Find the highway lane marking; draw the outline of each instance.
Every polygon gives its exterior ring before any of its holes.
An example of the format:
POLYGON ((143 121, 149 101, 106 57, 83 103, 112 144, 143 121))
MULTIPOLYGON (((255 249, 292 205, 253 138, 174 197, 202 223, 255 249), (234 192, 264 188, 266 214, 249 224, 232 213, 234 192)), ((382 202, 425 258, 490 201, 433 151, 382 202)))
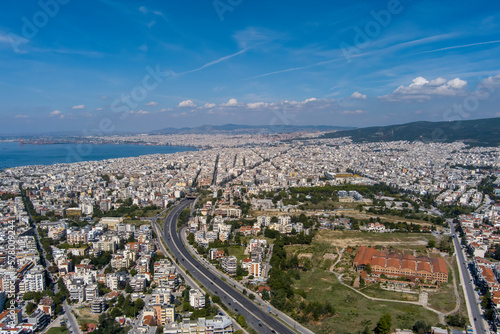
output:
MULTIPOLYGON (((174 228, 173 224, 170 224, 170 233, 172 240, 171 240, 176 249, 177 249, 178 253, 185 257, 187 262, 196 269, 194 270, 197 271, 209 281, 213 283, 213 285, 218 287, 220 291, 221 291, 226 295, 236 301, 237 305, 238 304, 250 314, 257 320, 260 320, 264 324, 271 330, 276 330, 266 322, 261 320, 257 316, 234 297, 232 296, 218 285, 218 284, 214 282, 204 273, 197 268, 195 264, 190 261, 187 256, 184 256, 177 245, 173 240, 173 233, 174 228)), ((182 211, 187 205, 181 210, 176 210, 182 206, 181 205, 174 209, 171 214, 176 214, 178 213, 173 211, 182 211)), ((182 242, 181 237, 176 233, 175 233, 178 237, 180 242, 182 242)), ((287 330, 287 325, 282 324, 287 330)), ((170 223, 174 220, 170 217, 170 223)), ((239 294, 238 297, 242 297, 239 294)), ((231 290, 232 288, 228 285, 231 290)))

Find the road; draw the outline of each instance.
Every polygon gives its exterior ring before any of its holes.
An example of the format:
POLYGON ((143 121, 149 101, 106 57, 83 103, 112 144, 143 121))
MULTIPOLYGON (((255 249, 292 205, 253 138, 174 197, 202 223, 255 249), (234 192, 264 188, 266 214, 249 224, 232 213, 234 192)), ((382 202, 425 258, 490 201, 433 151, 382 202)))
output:
POLYGON ((182 210, 192 203, 192 200, 183 200, 177 207, 172 210, 165 220, 163 232, 163 237, 168 247, 174 256, 185 269, 209 291, 213 294, 218 296, 223 303, 234 312, 244 316, 248 325, 252 327, 259 333, 279 333, 281 334, 294 333, 294 331, 255 304, 242 295, 232 287, 195 260, 185 247, 179 234, 176 227, 177 223, 177 218, 182 210))
POLYGON ((455 248, 455 252, 462 276, 462 284, 465 291, 467 307, 470 315, 470 320, 475 333, 488 333, 487 329, 484 323, 480 307, 477 302, 476 293, 474 290, 474 283, 472 282, 472 278, 469 271, 467 267, 467 261, 460 243, 459 235, 456 232, 454 224, 451 221, 449 222, 451 234, 453 235, 453 239, 455 248))
POLYGON ((65 315, 68 320, 67 325, 70 333, 80 333, 80 329, 76 320, 74 316, 71 312, 71 310, 67 303, 66 299, 63 303, 63 307, 65 315))
MULTIPOLYGON (((204 258, 199 255, 192 247, 188 245, 187 236, 185 235, 185 231, 186 227, 184 226, 182 229, 181 234, 182 240, 186 248, 188 248, 194 258, 206 268, 220 278, 224 280, 225 278, 225 282, 232 286, 241 292, 241 293, 249 288, 244 286, 238 281, 226 274, 222 272, 217 269, 210 263, 204 258)), ((257 295, 253 302, 265 309, 267 308, 271 308, 270 312, 275 315, 283 322, 294 328, 298 332, 306 334, 314 334, 314 333, 294 320, 284 313, 277 309, 257 295)), ((270 249, 267 264, 269 264, 270 255, 272 251, 270 249)))

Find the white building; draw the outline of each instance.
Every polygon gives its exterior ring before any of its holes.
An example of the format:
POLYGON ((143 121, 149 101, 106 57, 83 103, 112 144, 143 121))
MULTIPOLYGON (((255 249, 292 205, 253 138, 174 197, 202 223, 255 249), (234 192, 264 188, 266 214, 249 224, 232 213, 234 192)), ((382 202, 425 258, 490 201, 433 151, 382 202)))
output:
POLYGON ((201 308, 205 307, 205 297, 203 293, 200 290, 196 289, 191 289, 189 292, 189 299, 190 305, 194 308, 201 308))

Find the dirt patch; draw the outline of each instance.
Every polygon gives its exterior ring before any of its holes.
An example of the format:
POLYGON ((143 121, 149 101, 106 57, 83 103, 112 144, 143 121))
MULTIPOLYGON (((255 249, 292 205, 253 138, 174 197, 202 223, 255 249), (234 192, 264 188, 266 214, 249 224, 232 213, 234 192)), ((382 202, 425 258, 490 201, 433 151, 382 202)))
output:
POLYGON ((327 254, 324 254, 323 258, 326 260, 334 260, 336 258, 336 254, 329 253, 325 253, 327 254))
POLYGON ((387 247, 392 246, 396 247, 401 246, 425 246, 429 243, 426 237, 433 237, 430 235, 418 235, 394 233, 375 233, 351 231, 342 232, 338 231, 321 231, 315 236, 315 241, 329 244, 333 247, 337 247, 344 248, 358 246, 382 246, 387 247))
POLYGON ((313 255, 312 253, 303 253, 298 255, 298 259, 306 258, 311 259, 313 255))

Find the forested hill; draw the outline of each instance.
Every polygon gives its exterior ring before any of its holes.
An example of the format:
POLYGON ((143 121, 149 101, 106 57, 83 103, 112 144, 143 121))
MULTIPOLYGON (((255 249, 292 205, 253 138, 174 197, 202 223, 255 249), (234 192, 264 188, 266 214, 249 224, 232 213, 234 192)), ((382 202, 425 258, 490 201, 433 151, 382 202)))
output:
POLYGON ((445 142, 462 141, 472 146, 498 146, 500 143, 500 118, 491 118, 489 119, 466 120, 443 122, 430 122, 422 121, 396 125, 382 126, 362 128, 351 130, 343 130, 325 134, 324 138, 336 138, 349 136, 354 142, 371 142, 394 141, 404 140, 411 141, 420 140, 424 142, 445 142))

